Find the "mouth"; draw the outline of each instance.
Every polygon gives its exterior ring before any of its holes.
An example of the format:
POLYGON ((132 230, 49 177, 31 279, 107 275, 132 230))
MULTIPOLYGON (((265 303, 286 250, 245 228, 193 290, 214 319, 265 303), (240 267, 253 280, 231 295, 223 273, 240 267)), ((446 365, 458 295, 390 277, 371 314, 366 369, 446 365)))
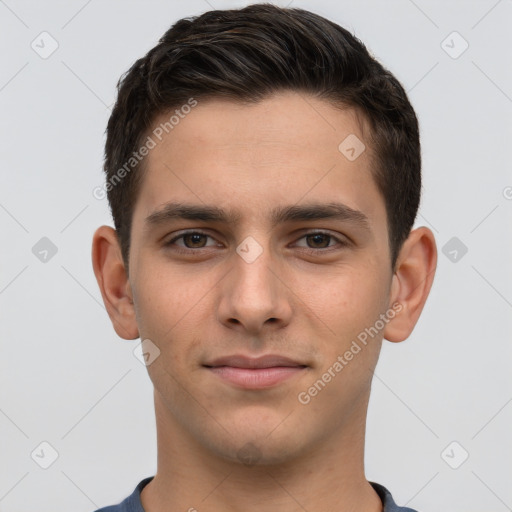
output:
POLYGON ((306 370, 308 366, 283 356, 273 355, 269 355, 256 358, 239 355, 234 355, 217 359, 203 366, 213 374, 225 382, 229 383, 237 387, 247 389, 263 389, 272 387, 284 382, 294 376, 301 374, 306 370))

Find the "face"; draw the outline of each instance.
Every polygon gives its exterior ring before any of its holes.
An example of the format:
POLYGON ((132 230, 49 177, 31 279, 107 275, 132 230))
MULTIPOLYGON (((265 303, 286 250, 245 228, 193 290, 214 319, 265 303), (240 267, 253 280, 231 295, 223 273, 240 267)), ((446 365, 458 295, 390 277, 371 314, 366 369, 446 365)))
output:
MULTIPOLYGON (((148 153, 147 168, 134 209, 131 239, 129 283, 141 340, 150 340, 161 352, 147 368, 155 389, 157 414, 172 432, 215 454, 233 460, 249 455, 260 462, 277 463, 339 440, 341 433, 363 428, 372 374, 381 348, 383 319, 390 307, 391 270, 385 204, 370 174, 370 144, 355 160, 350 149, 343 154, 338 147, 350 135, 366 142, 353 110, 339 110, 324 101, 290 92, 279 94, 251 106, 218 100, 201 102, 148 153), (270 355, 281 359, 260 359, 258 365, 272 368, 246 369, 259 358, 270 355), (217 361, 232 356, 239 359, 217 361)), ((165 115, 154 126, 168 119, 165 115)))

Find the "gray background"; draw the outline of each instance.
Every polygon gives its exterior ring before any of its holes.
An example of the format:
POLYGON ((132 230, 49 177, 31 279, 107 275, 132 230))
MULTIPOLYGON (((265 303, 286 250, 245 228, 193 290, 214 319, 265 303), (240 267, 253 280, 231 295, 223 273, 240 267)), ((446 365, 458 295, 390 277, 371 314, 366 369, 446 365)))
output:
MULTIPOLYGON (((0 0, 0 36, 2 55, 0 70, 1 146, 0 228, 3 242, 0 257, 0 460, 0 511, 85 512, 123 500, 142 478, 155 474, 156 443, 151 384, 145 367, 133 354, 140 341, 123 341, 116 335, 106 314, 90 263, 91 237, 97 225, 112 224, 106 201, 93 198, 92 190, 104 182, 101 170, 105 128, 115 96, 115 83, 136 58, 141 57, 178 18, 217 8, 247 4, 217 0, 175 1, 26 1, 0 0), (41 442, 49 443, 59 456, 46 470, 40 466, 52 462, 52 450, 41 442), (54 39, 59 48, 45 59, 54 39)), ((512 285, 512 177, 510 160, 512 99, 512 0, 450 1, 401 0, 345 2, 293 0, 291 6, 307 8, 330 18, 354 32, 403 83, 420 118, 424 164, 424 193, 417 225, 427 225, 435 232, 440 257, 433 289, 413 335, 401 344, 384 343, 371 396, 365 459, 368 479, 387 485, 398 502, 426 512, 512 511, 512 384, 511 379, 512 285)))

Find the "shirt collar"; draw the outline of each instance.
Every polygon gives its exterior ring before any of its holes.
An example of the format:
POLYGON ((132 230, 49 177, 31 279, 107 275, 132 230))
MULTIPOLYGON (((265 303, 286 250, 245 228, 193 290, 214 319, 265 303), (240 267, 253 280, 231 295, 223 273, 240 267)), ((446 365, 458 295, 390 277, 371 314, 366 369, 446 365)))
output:
MULTIPOLYGON (((395 502, 389 490, 382 485, 375 482, 370 481, 370 483, 382 501, 383 507, 382 512, 417 512, 412 509, 405 507, 399 507, 395 502)), ((139 482, 132 495, 125 500, 126 510, 128 512, 145 512, 142 506, 140 495, 142 490, 155 476, 151 476, 146 478, 139 482)))

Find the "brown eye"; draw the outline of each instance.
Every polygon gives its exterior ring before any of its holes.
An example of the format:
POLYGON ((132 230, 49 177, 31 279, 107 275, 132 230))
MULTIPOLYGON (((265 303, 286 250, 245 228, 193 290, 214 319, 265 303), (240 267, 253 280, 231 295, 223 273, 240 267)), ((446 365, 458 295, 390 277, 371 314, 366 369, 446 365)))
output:
POLYGON ((184 243, 187 248, 199 248, 204 247, 206 242, 207 236, 201 233, 190 233, 182 236, 184 243))
POLYGON ((306 238, 311 248, 325 248, 329 246, 329 243, 332 237, 324 233, 315 233, 313 234, 306 235, 306 238))
POLYGON ((307 233, 298 240, 301 242, 296 242, 295 246, 298 247, 307 252, 318 255, 336 250, 342 249, 351 244, 343 237, 335 236, 328 232, 318 231, 307 233))
POLYGON ((180 235, 173 238, 164 244, 165 246, 178 252, 187 253, 200 252, 197 250, 210 247, 217 245, 213 237, 205 233, 198 231, 182 232, 180 235), (212 242, 207 243, 209 238, 212 242))

